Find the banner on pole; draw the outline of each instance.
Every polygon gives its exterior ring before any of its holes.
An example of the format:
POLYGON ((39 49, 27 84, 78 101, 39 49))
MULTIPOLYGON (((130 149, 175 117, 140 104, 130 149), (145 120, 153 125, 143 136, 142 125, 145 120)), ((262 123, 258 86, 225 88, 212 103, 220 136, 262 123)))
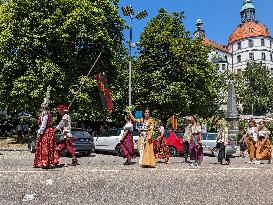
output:
POLYGON ((109 113, 111 113, 112 112, 113 106, 111 94, 110 90, 108 86, 108 82, 105 74, 103 73, 101 73, 96 75, 96 79, 100 95, 102 104, 105 110, 106 108, 109 113))

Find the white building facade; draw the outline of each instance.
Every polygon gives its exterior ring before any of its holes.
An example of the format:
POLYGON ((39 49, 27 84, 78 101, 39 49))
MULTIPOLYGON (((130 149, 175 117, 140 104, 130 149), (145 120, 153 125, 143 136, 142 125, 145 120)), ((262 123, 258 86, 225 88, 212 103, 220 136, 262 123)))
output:
POLYGON ((218 65, 219 71, 223 72, 228 70, 235 73, 240 74, 244 71, 247 66, 247 63, 252 61, 261 62, 265 65, 270 69, 273 75, 273 39, 270 34, 266 26, 260 23, 256 20, 255 13, 255 8, 251 0, 245 0, 242 8, 240 12, 241 18, 241 22, 238 26, 229 37, 227 45, 221 45, 215 42, 210 40, 205 37, 205 32, 202 28, 202 22, 199 18, 196 22, 197 29, 194 33, 194 38, 203 38, 203 43, 212 47, 213 49, 209 56, 209 60, 214 63, 218 65))

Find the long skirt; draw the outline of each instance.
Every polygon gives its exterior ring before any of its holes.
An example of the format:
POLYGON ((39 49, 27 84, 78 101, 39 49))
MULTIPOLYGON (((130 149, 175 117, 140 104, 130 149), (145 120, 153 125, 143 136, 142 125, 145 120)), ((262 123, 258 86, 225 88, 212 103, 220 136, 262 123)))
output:
POLYGON ((127 133, 127 134, 122 142, 121 141, 120 148, 121 154, 123 157, 128 159, 129 157, 133 158, 135 157, 134 146, 133 137, 132 133, 127 133))
POLYGON ((56 141, 53 128, 46 128, 46 129, 43 135, 41 135, 39 139, 36 142, 36 149, 34 162, 33 166, 36 167, 46 167, 50 165, 51 164, 55 165, 59 163, 59 154, 58 156, 56 141))
POLYGON ((204 155, 203 153, 203 149, 202 145, 196 144, 192 142, 190 142, 190 160, 200 161, 199 162, 201 163, 203 160, 204 155))
POLYGON ((271 143, 270 145, 270 140, 268 139, 266 139, 264 143, 260 140, 257 142, 256 157, 257 160, 270 160, 272 156, 271 157, 272 150, 271 143))
POLYGON ((255 158, 256 156, 256 147, 255 145, 256 143, 252 137, 248 137, 246 140, 247 150, 249 157, 251 160, 255 158))
POLYGON ((156 163, 153 149, 152 134, 151 132, 148 132, 146 135, 141 133, 139 138, 138 141, 138 150, 140 154, 139 164, 143 167, 156 167, 156 163))
POLYGON ((169 148, 164 137, 156 141, 156 143, 154 145, 154 153, 156 158, 161 159, 165 159, 169 158, 169 148))

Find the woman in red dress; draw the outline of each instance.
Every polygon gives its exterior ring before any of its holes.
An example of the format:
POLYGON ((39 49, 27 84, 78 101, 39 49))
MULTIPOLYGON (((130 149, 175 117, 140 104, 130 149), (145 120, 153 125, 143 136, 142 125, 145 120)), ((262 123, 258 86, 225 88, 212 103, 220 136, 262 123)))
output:
POLYGON ((126 124, 124 127, 124 131, 123 136, 120 142, 122 144, 120 145, 122 156, 127 159, 124 165, 131 165, 131 159, 134 158, 135 158, 134 148, 133 135, 133 125, 131 122, 130 116, 128 115, 125 116, 126 124))
POLYGON ((157 134, 156 143, 154 145, 154 149, 155 157, 158 159, 164 159, 166 164, 170 163, 169 162, 169 149, 165 139, 165 129, 161 120, 158 120, 157 123, 156 136, 157 134))
POLYGON ((58 155, 56 142, 54 130, 52 127, 52 117, 48 108, 48 102, 46 99, 45 102, 41 105, 42 109, 42 113, 39 116, 38 121, 39 129, 37 133, 35 157, 33 167, 36 168, 42 168, 46 169, 51 168, 51 165, 57 165, 59 162, 59 157, 58 155))

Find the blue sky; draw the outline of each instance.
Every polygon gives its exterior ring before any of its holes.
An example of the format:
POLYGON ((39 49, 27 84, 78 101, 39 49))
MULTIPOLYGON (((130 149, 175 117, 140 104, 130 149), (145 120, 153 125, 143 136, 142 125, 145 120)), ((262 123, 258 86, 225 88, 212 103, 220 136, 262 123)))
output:
MULTIPOLYGON (((141 20, 134 20, 133 25, 133 41, 138 41, 141 32, 145 27, 150 19, 156 16, 160 8, 165 8, 168 12, 179 11, 184 11, 186 18, 184 21, 185 28, 192 33, 195 31, 195 22, 198 18, 202 19, 204 24, 203 27, 206 33, 207 38, 208 38, 226 46, 229 36, 240 22, 240 10, 243 5, 244 0, 120 0, 119 6, 132 5, 136 13, 146 8, 149 16, 141 20)), ((256 19, 267 26, 272 37, 273 34, 273 0, 251 0, 256 9, 256 19)), ((129 40, 129 32, 127 29, 124 34, 126 40, 129 40)), ((128 22, 129 22, 128 16, 123 18, 128 22)), ((121 9, 120 12, 122 16, 121 9)))

